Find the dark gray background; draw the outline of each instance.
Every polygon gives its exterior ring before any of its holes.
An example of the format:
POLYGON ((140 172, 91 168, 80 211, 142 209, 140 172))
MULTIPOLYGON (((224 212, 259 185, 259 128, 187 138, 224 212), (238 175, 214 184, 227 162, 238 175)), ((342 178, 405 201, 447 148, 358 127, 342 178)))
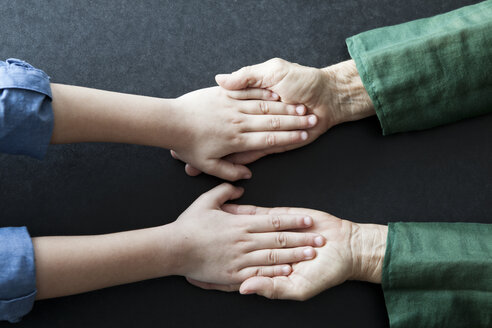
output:
MULTIPOLYGON (((161 97, 175 97, 195 89, 214 85, 214 75, 277 57, 315 67, 326 66, 349 58, 344 41, 349 36, 370 29, 442 13, 478 1, 462 0, 270 1, 65 1, 34 1, 3 1, 0 8, 0 58, 17 57, 45 70, 55 82, 161 97)), ((389 221, 455 221, 490 222, 491 203, 492 116, 488 115, 425 131, 383 137, 376 117, 335 127, 314 143, 302 149, 265 158, 251 165, 253 180, 239 183, 246 187, 246 195, 238 202, 267 206, 300 206, 318 209, 361 222, 385 223, 389 221)), ((0 156, 0 226, 27 226, 32 236, 106 233, 154 226, 171 222, 199 195, 221 182, 209 176, 186 177, 182 164, 171 159, 167 150, 121 144, 77 144, 51 147, 44 161, 5 155, 0 156)), ((18 327, 43 327, 150 326, 177 327, 229 325, 239 327, 310 327, 316 324, 339 327, 388 326, 382 291, 379 285, 350 282, 325 292, 307 302, 272 301, 256 296, 204 291, 187 284, 182 277, 168 277, 74 296, 38 302, 18 327)))

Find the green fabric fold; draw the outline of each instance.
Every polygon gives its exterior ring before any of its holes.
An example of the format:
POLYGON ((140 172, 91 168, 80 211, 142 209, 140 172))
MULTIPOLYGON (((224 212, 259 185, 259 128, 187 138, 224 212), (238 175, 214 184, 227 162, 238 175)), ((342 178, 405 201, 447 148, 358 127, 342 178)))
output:
POLYGON ((492 224, 458 223, 390 223, 389 225, 385 258, 383 265, 382 285, 391 327, 492 327, 492 224))
POLYGON ((355 62, 364 85, 372 100, 382 127, 384 135, 399 132, 424 129, 487 113, 492 112, 492 1, 489 0, 430 18, 421 19, 398 25, 371 30, 354 36, 346 40, 349 52, 355 62))

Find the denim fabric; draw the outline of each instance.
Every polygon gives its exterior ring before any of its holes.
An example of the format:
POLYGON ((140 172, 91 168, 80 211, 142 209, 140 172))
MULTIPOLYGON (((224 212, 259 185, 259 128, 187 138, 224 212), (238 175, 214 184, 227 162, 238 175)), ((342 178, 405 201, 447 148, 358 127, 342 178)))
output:
MULTIPOLYGON (((0 152, 15 154, 23 154, 38 158, 42 158, 46 153, 53 129, 53 113, 51 105, 51 92, 49 78, 44 72, 35 68, 27 63, 17 59, 9 59, 5 62, 0 61, 0 152)), ((36 293, 35 267, 32 241, 25 227, 16 228, 0 228, 0 320, 7 320, 11 322, 16 322, 32 308, 36 293)))
POLYGON ((19 321, 21 317, 30 311, 33 305, 36 293, 35 267, 32 241, 25 227, 10 227, 0 229, 0 320, 7 320, 11 322, 15 322, 19 321))
POLYGON ((51 103, 51 92, 49 78, 44 72, 33 67, 27 63, 17 59, 9 59, 5 62, 0 61, 0 152, 12 154, 23 154, 38 158, 44 157, 51 138, 53 127, 53 113, 51 103))

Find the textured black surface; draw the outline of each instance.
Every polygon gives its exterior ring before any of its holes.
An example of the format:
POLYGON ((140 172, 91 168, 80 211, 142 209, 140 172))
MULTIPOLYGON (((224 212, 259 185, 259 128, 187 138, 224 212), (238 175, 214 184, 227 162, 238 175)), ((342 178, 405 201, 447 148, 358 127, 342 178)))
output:
MULTIPOLYGON (((451 0, 270 1, 66 1, 14 1, 3 2, 0 8, 0 58, 17 57, 45 70, 55 82, 162 97, 174 97, 195 89, 214 85, 214 74, 227 72, 277 56, 306 65, 321 67, 349 58, 343 39, 359 32, 441 13, 478 1, 451 0)), ((389 221, 454 221, 491 222, 492 115, 426 131, 382 137, 377 118, 337 126, 307 148, 265 158, 252 165, 254 179, 239 184, 246 187, 246 195, 238 202, 269 206, 301 206, 323 210, 342 217, 364 222, 385 223, 389 221)), ((171 159, 167 150, 127 145, 107 144, 81 144, 51 147, 45 161, 0 155, 0 226, 26 225, 33 236, 105 233, 154 226, 173 221, 197 196, 219 183, 217 179, 205 176, 190 178, 183 173, 183 165, 171 159)), ((188 285, 183 278, 171 277, 117 287, 86 294, 39 302, 17 327, 155 327, 227 326, 244 327, 311 327, 316 324, 326 327, 379 327, 388 325, 381 286, 353 282, 334 288, 306 302, 271 301, 260 297, 204 291, 188 285)))

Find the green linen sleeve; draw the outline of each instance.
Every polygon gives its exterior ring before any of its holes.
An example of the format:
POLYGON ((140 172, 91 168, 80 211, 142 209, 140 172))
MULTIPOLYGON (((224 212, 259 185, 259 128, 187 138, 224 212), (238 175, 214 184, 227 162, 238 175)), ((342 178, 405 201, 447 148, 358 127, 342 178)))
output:
POLYGON ((354 60, 364 85, 373 103, 384 134, 424 129, 487 113, 492 112, 492 1, 489 0, 440 15, 393 26, 375 29, 350 37, 346 41, 350 55, 354 60))
POLYGON ((382 285, 391 327, 492 327, 492 224, 456 223, 390 223, 389 225, 385 258, 383 265, 382 285))

